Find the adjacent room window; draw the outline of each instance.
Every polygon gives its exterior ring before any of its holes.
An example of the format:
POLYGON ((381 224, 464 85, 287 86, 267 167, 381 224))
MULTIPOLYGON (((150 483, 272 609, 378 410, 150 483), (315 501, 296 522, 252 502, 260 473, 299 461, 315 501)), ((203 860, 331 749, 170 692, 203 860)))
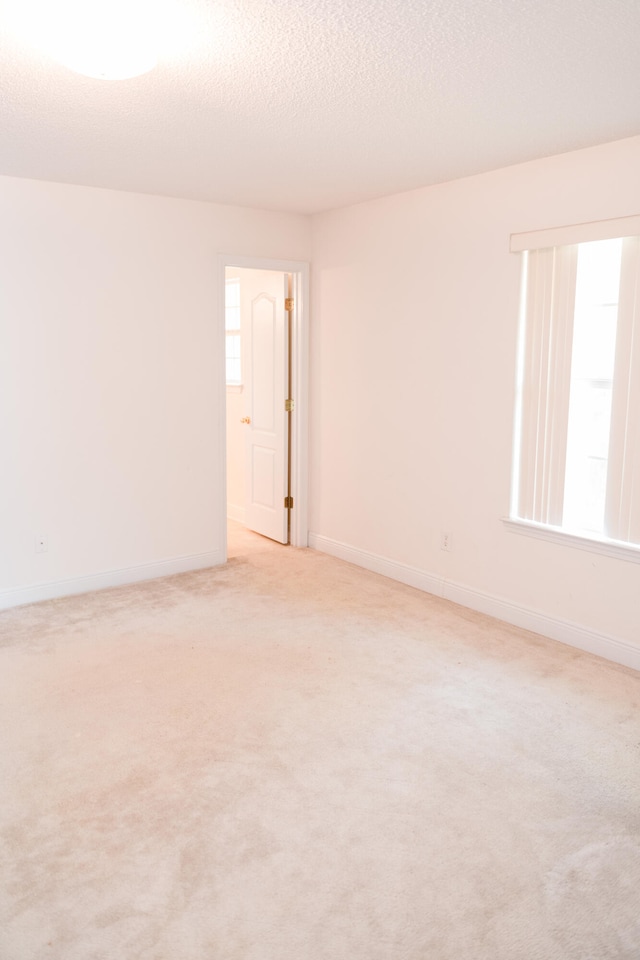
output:
POLYGON ((227 385, 237 386, 242 383, 241 354, 241 324, 240 301, 240 279, 227 279, 225 289, 225 318, 226 340, 226 379, 227 385))
POLYGON ((611 540, 640 545, 640 217, 630 217, 620 221, 592 224, 512 237, 512 249, 523 253, 523 304, 518 379, 518 396, 511 518, 596 540, 611 540))

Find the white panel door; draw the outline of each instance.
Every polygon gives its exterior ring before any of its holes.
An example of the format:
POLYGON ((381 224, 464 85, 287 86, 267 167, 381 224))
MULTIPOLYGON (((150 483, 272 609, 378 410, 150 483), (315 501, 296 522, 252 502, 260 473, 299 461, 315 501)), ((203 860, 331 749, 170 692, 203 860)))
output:
POLYGON ((288 455, 287 414, 284 407, 287 394, 287 362, 288 352, 285 304, 287 278, 285 274, 271 271, 242 269, 240 275, 244 377, 246 448, 246 484, 245 525, 254 531, 282 543, 288 541, 287 512, 284 504, 287 493, 288 455))

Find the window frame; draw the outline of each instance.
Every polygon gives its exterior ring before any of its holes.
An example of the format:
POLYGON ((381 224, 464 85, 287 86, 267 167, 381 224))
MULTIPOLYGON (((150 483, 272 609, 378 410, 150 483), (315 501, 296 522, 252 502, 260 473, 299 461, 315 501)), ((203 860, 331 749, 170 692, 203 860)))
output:
POLYGON ((640 348, 637 343, 640 338, 640 215, 613 220, 599 221, 511 235, 510 250, 523 255, 513 451, 509 516, 502 519, 508 531, 640 563, 639 505, 633 505, 630 492, 636 460, 636 489, 640 481, 640 348), (580 242, 623 238, 623 247, 611 423, 610 457, 605 512, 605 533, 575 531, 562 526, 562 500, 566 454, 565 407, 568 403, 573 322, 575 264, 570 261, 580 242), (539 323, 527 321, 533 295, 545 290, 545 284, 530 284, 530 269, 553 271, 556 256, 567 258, 561 266, 559 288, 548 294, 549 300, 535 315, 539 323), (534 416, 525 396, 527 365, 541 363, 540 369, 532 371, 549 387, 551 395, 548 399, 540 389, 534 416), (545 482, 533 492, 527 486, 535 487, 536 471, 544 472, 545 482), (560 323, 544 325, 554 310, 559 311, 560 323), (633 539, 616 539, 616 533, 626 531, 633 539), (637 346, 632 351, 634 333, 637 346))

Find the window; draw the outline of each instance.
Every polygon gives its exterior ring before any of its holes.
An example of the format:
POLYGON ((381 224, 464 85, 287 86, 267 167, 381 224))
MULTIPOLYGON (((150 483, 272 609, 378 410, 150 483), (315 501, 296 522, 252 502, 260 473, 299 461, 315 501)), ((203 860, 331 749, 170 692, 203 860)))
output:
POLYGON ((225 283, 225 319, 226 341, 226 379, 227 385, 238 385, 242 384, 241 375, 241 323, 240 300, 240 279, 227 279, 225 283))
POLYGON ((620 239, 587 242, 578 246, 575 302, 573 329, 562 525, 567 528, 604 534, 612 400, 622 244, 620 239))
POLYGON ((621 220, 512 236, 512 249, 523 254, 523 308, 518 370, 518 394, 511 518, 592 540, 640 545, 640 216, 621 220))

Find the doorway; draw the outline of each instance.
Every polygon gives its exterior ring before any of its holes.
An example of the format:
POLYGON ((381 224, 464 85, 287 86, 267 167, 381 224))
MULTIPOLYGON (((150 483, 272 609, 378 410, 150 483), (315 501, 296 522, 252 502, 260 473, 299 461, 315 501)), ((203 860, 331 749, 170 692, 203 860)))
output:
POLYGON ((225 345, 224 401, 226 433, 226 490, 224 510, 228 518, 277 541, 307 547, 308 537, 307 515, 308 343, 308 263, 296 261, 282 261, 224 256, 220 258, 221 314, 225 345))

